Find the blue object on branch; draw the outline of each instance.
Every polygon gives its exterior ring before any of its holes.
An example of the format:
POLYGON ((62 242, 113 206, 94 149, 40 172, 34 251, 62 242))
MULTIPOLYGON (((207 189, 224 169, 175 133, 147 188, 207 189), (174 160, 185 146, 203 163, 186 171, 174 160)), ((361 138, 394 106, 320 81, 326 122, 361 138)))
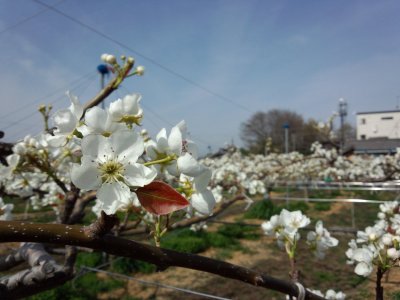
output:
POLYGON ((108 66, 104 64, 101 64, 97 66, 97 68, 98 72, 102 74, 103 75, 109 74, 109 70, 108 66))

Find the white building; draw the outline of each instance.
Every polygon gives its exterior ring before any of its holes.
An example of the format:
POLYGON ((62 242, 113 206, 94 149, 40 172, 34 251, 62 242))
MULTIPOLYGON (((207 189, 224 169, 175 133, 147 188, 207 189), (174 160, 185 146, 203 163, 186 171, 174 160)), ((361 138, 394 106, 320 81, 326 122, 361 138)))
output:
POLYGON ((373 138, 400 139, 400 110, 394 110, 390 111, 365 112, 357 113, 357 140, 365 140, 373 138))

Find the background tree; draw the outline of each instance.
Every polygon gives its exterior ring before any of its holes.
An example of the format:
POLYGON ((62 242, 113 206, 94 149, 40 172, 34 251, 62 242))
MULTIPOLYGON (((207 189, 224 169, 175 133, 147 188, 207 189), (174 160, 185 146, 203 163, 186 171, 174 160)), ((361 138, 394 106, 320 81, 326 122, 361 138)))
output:
POLYGON ((270 150, 274 152, 284 152, 284 125, 288 124, 290 128, 289 131, 290 135, 289 137, 290 151, 301 149, 303 148, 303 134, 304 120, 302 116, 295 112, 289 110, 273 109, 266 112, 257 112, 251 116, 249 120, 241 124, 241 137, 248 149, 254 153, 266 153, 267 143, 270 143, 270 150))

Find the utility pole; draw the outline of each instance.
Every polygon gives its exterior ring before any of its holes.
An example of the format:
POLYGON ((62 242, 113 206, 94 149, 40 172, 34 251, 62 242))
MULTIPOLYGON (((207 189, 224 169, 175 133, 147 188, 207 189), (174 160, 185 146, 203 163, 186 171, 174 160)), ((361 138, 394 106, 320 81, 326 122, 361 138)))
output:
POLYGON ((340 98, 339 101, 339 107, 340 125, 341 125, 340 130, 341 130, 340 135, 340 154, 343 154, 344 150, 345 141, 344 126, 345 117, 347 116, 347 103, 344 98, 340 98))
POLYGON ((289 151, 289 127, 290 127, 288 123, 286 123, 283 125, 285 137, 285 153, 288 153, 289 151))
MULTIPOLYGON (((104 64, 101 64, 97 66, 97 69, 101 76, 100 79, 100 84, 101 90, 104 89, 105 83, 105 75, 107 75, 109 74, 109 70, 108 66, 104 64)), ((101 103, 101 107, 104 109, 105 108, 105 104, 104 101, 105 101, 104 99, 101 103)))

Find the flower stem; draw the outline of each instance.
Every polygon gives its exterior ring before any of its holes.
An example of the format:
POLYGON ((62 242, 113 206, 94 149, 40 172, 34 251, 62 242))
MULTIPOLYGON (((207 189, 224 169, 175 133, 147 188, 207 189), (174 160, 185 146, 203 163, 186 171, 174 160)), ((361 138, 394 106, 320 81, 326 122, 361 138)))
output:
POLYGON ((166 157, 158 160, 154 160, 152 161, 146 162, 142 165, 147 166, 148 166, 156 164, 160 164, 167 163, 171 161, 176 159, 176 157, 171 155, 170 155, 166 157))
POLYGON ((296 268, 296 260, 294 256, 292 257, 290 257, 290 262, 291 270, 289 275, 290 275, 292 281, 294 282, 298 282, 298 270, 296 268))
POLYGON ((157 217, 157 220, 155 224, 154 237, 154 239, 156 247, 160 247, 161 245, 161 231, 160 227, 161 223, 161 217, 159 214, 157 217))
POLYGON ((381 282, 384 272, 381 268, 382 267, 378 266, 377 271, 376 288, 376 300, 383 300, 383 288, 381 284, 381 282))

